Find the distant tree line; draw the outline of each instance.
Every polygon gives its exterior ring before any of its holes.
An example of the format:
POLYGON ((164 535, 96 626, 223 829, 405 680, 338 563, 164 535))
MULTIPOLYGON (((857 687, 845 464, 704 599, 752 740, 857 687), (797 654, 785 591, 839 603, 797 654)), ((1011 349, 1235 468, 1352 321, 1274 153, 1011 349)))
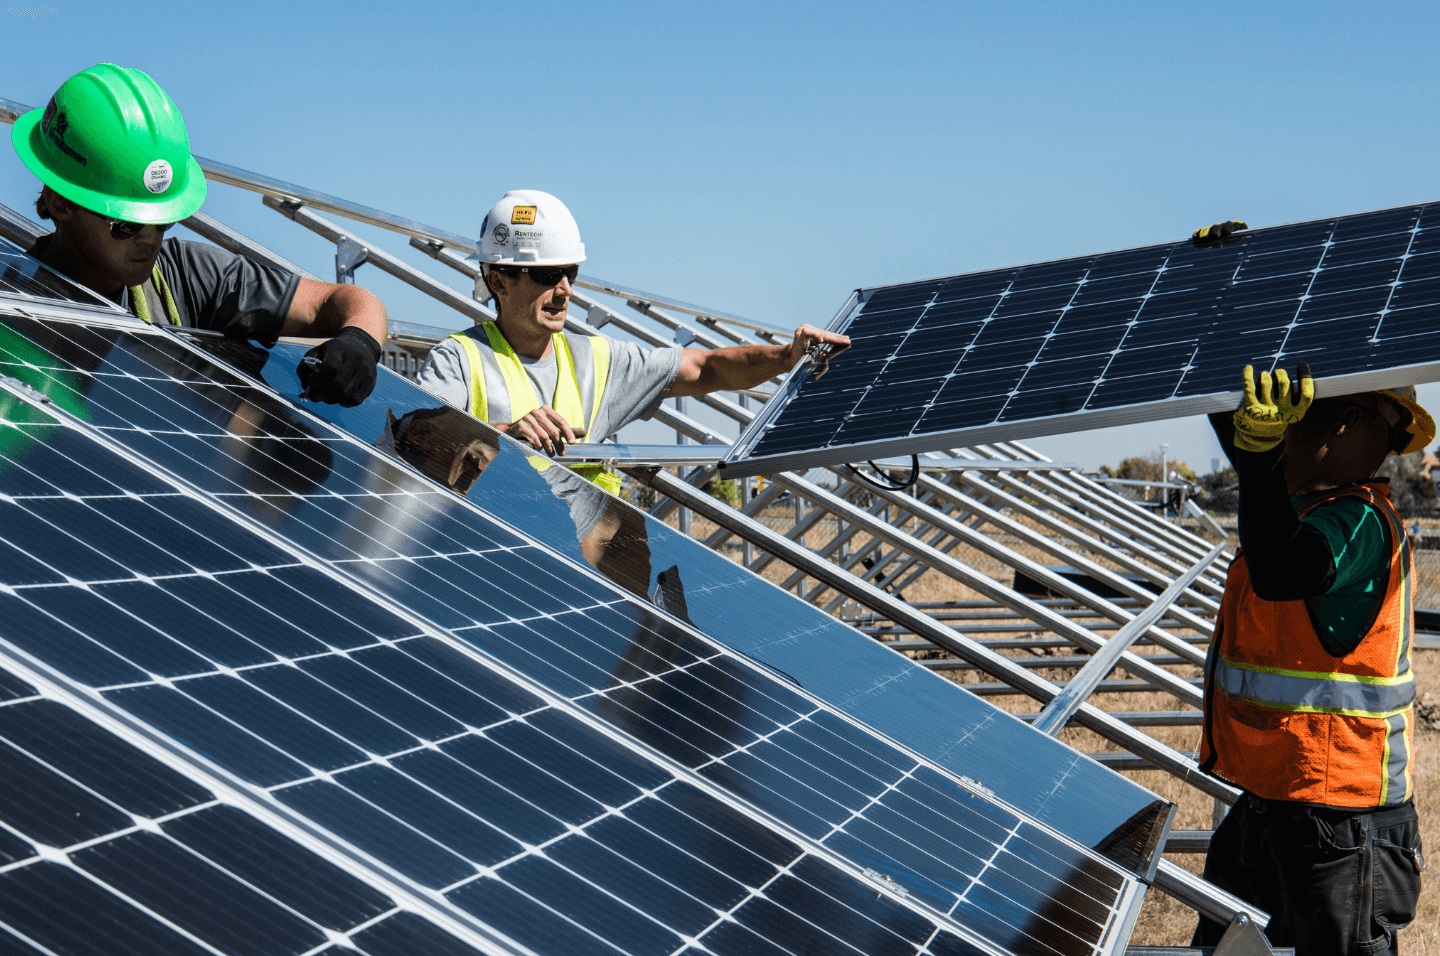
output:
MULTIPOLYGON (((1440 516, 1440 496, 1435 485, 1440 476, 1440 460, 1434 453, 1416 452, 1409 455, 1388 457, 1376 476, 1389 479, 1391 500, 1402 515, 1415 517, 1440 516)), ((1184 461, 1173 461, 1168 463, 1172 474, 1196 487, 1191 496, 1203 508, 1214 514, 1233 514, 1238 506, 1238 479, 1233 468, 1228 467, 1197 477, 1184 461)), ((1130 457, 1114 467, 1102 466, 1099 472, 1107 477, 1147 481, 1161 481, 1161 465, 1159 460, 1145 457, 1130 457)), ((1146 489, 1132 489, 1126 493, 1143 500, 1159 500, 1143 493, 1146 489)))

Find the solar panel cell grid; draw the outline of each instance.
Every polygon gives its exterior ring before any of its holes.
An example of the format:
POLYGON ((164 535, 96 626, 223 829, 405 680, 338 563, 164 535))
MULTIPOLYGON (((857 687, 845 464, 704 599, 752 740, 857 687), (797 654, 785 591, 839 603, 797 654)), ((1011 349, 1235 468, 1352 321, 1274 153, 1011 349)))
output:
MULTIPOLYGON (((1440 205, 1431 204, 1250 231, 1231 244, 1205 249, 1183 242, 866 291, 838 327, 865 345, 856 358, 840 355, 822 381, 797 376, 740 441, 732 458, 773 459, 772 466, 793 467, 792 456, 808 450, 807 464, 939 449, 979 438, 1022 437, 1075 427, 1089 413, 1234 392, 1239 368, 1248 362, 1266 368, 1308 360, 1317 376, 1332 377, 1440 361, 1440 346, 1418 341, 1440 318, 1440 285, 1423 281, 1440 275, 1440 262, 1425 261, 1440 235, 1440 205), (947 335, 958 298, 967 317, 984 319, 975 337, 947 335), (901 378, 893 369, 913 363, 923 348, 925 374, 892 391, 901 378), (1072 415, 1076 424, 1041 425, 1038 420, 1072 415), (1013 372, 1003 384, 985 376, 1005 367, 1013 372), (950 368, 935 354, 937 343, 949 347, 950 368), (969 411, 936 409, 959 402, 974 403, 969 411), (1099 370, 1082 356, 1110 356, 1099 370), (883 447, 858 447, 848 457, 838 449, 884 443, 883 447), (821 428, 813 412, 828 408, 821 428)), ((1163 417, 1153 406, 1141 417, 1163 417)), ((1096 427, 1111 419, 1094 415, 1096 427)))
MULTIPOLYGON (((814 911, 797 913, 780 899, 810 899, 822 878, 855 881, 801 846, 471 660, 464 669, 435 669, 459 653, 332 580, 328 613, 375 630, 301 628, 268 610, 264 595, 276 587, 292 607, 305 597, 280 581, 303 571, 296 554, 216 515, 205 539, 185 539, 186 556, 157 541, 140 571, 129 566, 127 536, 73 535, 100 502, 121 497, 164 511, 190 496, 174 490, 137 496, 120 489, 91 498, 33 493, 48 461, 19 453, 0 473, 0 490, 14 517, 0 534, 45 574, 8 579, 0 637, 102 695, 104 700, 351 845, 393 872, 547 952, 568 939, 567 951, 672 952, 686 944, 697 910, 621 893, 613 872, 593 869, 590 828, 618 816, 641 827, 648 814, 710 828, 770 867, 726 916, 710 910, 712 928, 731 918, 757 932, 780 926, 832 947, 862 923, 879 948, 910 952, 942 932, 933 918, 866 889, 814 911), (197 627, 182 629, 128 612, 157 593, 163 605, 186 608, 197 627), (83 595, 86 614, 54 614, 68 595, 83 595), (214 647, 247 663, 224 666, 206 655, 214 647), (32 494, 12 495, 12 472, 32 494), (352 723, 355 707, 372 716, 352 723)), ((1026 952, 1089 953, 1100 947, 1124 882, 1113 870, 954 783, 551 556, 378 458, 367 463, 349 446, 332 457, 347 462, 345 495, 270 487, 244 494, 248 443, 267 436, 220 425, 249 419, 248 390, 227 381, 178 376, 167 388, 132 378, 204 423, 189 433, 195 482, 239 513, 288 534, 297 524, 346 543, 331 565, 443 622, 586 710, 844 855, 852 850, 935 910, 975 923, 994 941, 1026 952), (881 812, 924 828, 987 860, 1031 841, 1115 876, 1104 920, 1052 919, 1053 894, 989 887, 1010 910, 971 921, 968 900, 1003 872, 937 860, 915 874, 878 853, 881 812), (920 779, 954 806, 943 816, 899 800, 920 779), (547 583, 518 600, 486 586, 502 569, 522 569, 512 580, 547 583), (1004 821, 990 838, 955 821, 961 806, 1004 821)), ((207 910, 203 901, 225 898, 232 877, 198 868, 148 830, 85 856, 80 868, 105 881, 159 867, 167 873, 133 892, 168 908, 165 918, 227 952, 251 952, 232 916, 207 910)), ((305 951, 321 944, 306 921, 282 909, 265 935, 277 951, 305 951)), ((103 433, 124 445, 155 437, 100 414, 116 390, 87 394, 103 433)), ((20 428, 32 448, 75 430, 50 423, 20 428)), ((73 460, 108 476, 117 457, 97 445, 73 460)), ((317 440, 293 417, 283 427, 299 441, 317 440)), ((80 883, 53 891, 70 900, 84 899, 80 883)), ((94 378, 124 379, 97 360, 94 378)), ((95 825, 119 833, 120 818, 95 825)), ((684 881, 675 892, 700 900, 684 881)))
POLYGON ((0 705, 0 921, 7 946, 24 940, 49 952, 90 953, 221 952, 260 955, 311 952, 328 938, 398 916, 393 900, 242 811, 219 802, 211 792, 68 707, 33 692, 0 705))
MULTIPOLYGON (((584 837, 572 850, 572 827, 615 817, 609 807, 633 809, 673 780, 664 771, 565 715, 551 712, 523 725, 502 726, 510 715, 494 707, 503 722, 484 737, 464 733, 438 754, 410 736, 391 741, 410 753, 393 758, 394 771, 351 749, 358 766, 325 780, 312 778, 274 790, 281 800, 430 885, 466 884, 454 897, 461 906, 489 916, 550 952, 570 934, 589 952, 604 948, 578 926, 559 926, 546 901, 570 913, 577 897, 591 896, 596 908, 575 914, 579 924, 601 929, 626 952, 671 952, 681 943, 662 923, 677 910, 690 913, 681 929, 698 934, 717 919, 715 909, 636 865, 610 860, 615 852, 584 837), (477 816, 495 814, 495 793, 509 794, 508 808, 528 816, 527 837, 549 845, 549 860, 526 854, 522 844, 477 816), (517 858, 493 886, 477 884, 475 863, 499 864, 517 858), (597 886, 618 891, 658 921, 622 911, 597 886), (637 875, 665 891, 639 897, 637 875), (514 924, 520 912, 529 910, 529 924, 514 924), (524 903, 494 911, 495 902, 524 903)), ((386 911, 374 892, 351 892, 309 856, 232 808, 215 805, 211 795, 115 740, 79 741, 97 733, 92 724, 56 715, 57 704, 38 700, 0 709, 0 733, 27 746, 59 753, 64 765, 97 778, 108 793, 139 791, 143 805, 117 807, 9 748, 0 752, 7 771, 0 786, 0 821, 28 839, 59 848, 91 843, 70 859, 83 871, 122 889, 125 895, 227 953, 304 952, 321 940, 303 921, 267 905, 255 893, 196 861, 188 850, 211 853, 264 893, 304 891, 302 914, 343 932, 386 911), (184 850, 149 832, 135 833, 131 812, 151 815, 184 850), (213 807, 172 827, 170 817, 201 804, 213 807), (126 830, 98 851, 93 840, 126 830), (218 908, 216 900, 241 901, 245 906, 218 908), (296 861, 281 870, 272 866, 276 857, 296 861), (126 769, 118 778, 109 774, 113 762, 126 769)), ((300 757, 323 760, 341 748, 337 734, 354 732, 340 714, 328 729, 331 745, 315 748, 326 730, 295 731, 296 714, 279 721, 232 677, 216 675, 175 682, 175 688, 124 688, 195 701, 173 734, 242 773, 251 765, 215 742, 252 732, 259 750, 262 738, 300 757), (216 731, 213 710, 240 726, 216 731), (251 696, 246 707, 234 707, 236 695, 251 696)), ((782 866, 802 855, 796 846, 697 791, 677 795, 678 810, 665 811, 673 824, 724 834, 759 862, 778 856, 782 866)), ((71 876, 47 876, 46 891, 58 897, 52 913, 25 912, 6 922, 44 944, 64 921, 66 905, 83 904, 103 920, 123 905, 71 876)), ((744 884, 731 882, 721 900, 738 907, 752 895, 744 884)), ((372 709, 375 719, 412 717, 417 698, 406 709, 372 709)), ((705 874, 700 890, 715 898, 718 876, 705 874)), ((10 856, 28 859, 27 843, 12 841, 10 856)), ((540 705, 510 686, 507 701, 540 705)), ((12 903, 25 904, 25 886, 12 883, 12 903)), ((670 880, 697 865, 670 862, 670 880)), ((314 769, 272 760, 308 779, 314 769)), ((373 673, 402 676, 372 657, 373 673)), ((926 921, 893 905, 895 915, 910 923, 926 921)), ((245 682, 276 666, 240 671, 245 682)), ((664 840, 650 836, 651 859, 664 840)), ((428 680, 442 684, 450 679, 430 671, 428 680)), ((138 914, 125 913, 123 922, 144 922, 138 914)), ((361 932, 356 942, 382 935, 361 932)), ((492 671, 488 684, 504 683, 492 671)), ((399 669, 415 676, 414 663, 399 669)))

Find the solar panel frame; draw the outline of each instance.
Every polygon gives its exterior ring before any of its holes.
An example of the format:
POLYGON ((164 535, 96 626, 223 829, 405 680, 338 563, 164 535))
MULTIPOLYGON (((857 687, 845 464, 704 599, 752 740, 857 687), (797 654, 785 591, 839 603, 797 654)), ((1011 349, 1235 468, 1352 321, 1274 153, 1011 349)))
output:
MULTIPOLYGON (((175 479, 165 475, 134 452, 127 449, 124 445, 116 443, 113 437, 101 439, 98 435, 103 433, 95 433, 96 423, 83 425, 77 421, 71 423, 67 418, 68 426, 88 434, 103 446, 141 466, 158 477, 162 477, 168 482, 175 485, 183 490, 186 486, 183 482, 179 482, 175 479)), ((246 520, 241 522, 244 526, 249 527, 252 531, 260 533, 261 537, 272 539, 272 543, 282 547, 288 551, 293 551, 295 546, 286 538, 264 529, 263 525, 258 525, 252 520, 246 520)), ((219 499, 208 493, 197 490, 190 490, 189 494, 198 498, 207 504, 219 509, 230 516, 233 520, 238 516, 233 508, 221 504, 219 499)), ((171 338, 158 331, 135 329, 131 328, 125 331, 150 337, 170 339, 171 338)), ((440 634, 444 634, 428 622, 407 611, 405 617, 414 619, 414 623, 423 624, 430 630, 440 634)), ((602 580, 600 584, 610 587, 609 583, 602 580)), ((57 412, 54 417, 64 417, 61 413, 57 412)), ((349 580, 345 575, 339 575, 341 579, 349 580)), ((135 374, 136 370, 132 368, 131 375, 135 374)), ((866 733, 873 734, 873 731, 865 730, 866 733)), ((757 674, 765 673, 756 669, 757 674)), ((29 394, 21 392, 25 395, 33 399, 29 394)), ((138 369, 142 374, 145 369, 138 369)), ((922 760, 918 763, 922 764, 926 762, 922 760)), ((394 602, 381 602, 385 604, 394 602)), ((548 696, 553 697, 553 692, 548 696)), ((350 441, 354 440, 346 438, 350 441)))
POLYGON ((931 452, 942 449, 1194 415, 1233 408, 1239 399, 1238 370, 1249 361, 1264 369, 1308 360, 1317 376, 1317 396, 1331 395, 1440 380, 1440 353, 1414 361, 1417 344, 1440 317, 1440 242, 1440 203, 1431 202, 1249 230, 1227 244, 1199 247, 1189 240, 856 290, 827 327, 856 336, 856 346, 832 361, 826 379, 812 383, 807 362, 794 369, 719 464, 727 474, 742 476, 931 452), (949 372, 930 370, 931 390, 895 389, 895 385, 925 378, 924 354, 956 359, 949 372), (955 340, 926 351, 935 334, 918 338, 920 352, 900 357, 910 337, 927 329, 952 329, 955 340), (1190 281, 1188 289, 1156 286, 1168 275, 1190 281), (926 323, 938 305, 949 306, 941 324, 926 323), (1049 368, 1046 353, 1063 349, 1064 358, 1049 368), (1089 280, 1088 271, 1104 265, 1105 279, 1089 280), (1025 291, 1010 295, 1011 284, 1023 280, 1025 291), (1090 353, 1070 344, 1094 341, 1090 353))

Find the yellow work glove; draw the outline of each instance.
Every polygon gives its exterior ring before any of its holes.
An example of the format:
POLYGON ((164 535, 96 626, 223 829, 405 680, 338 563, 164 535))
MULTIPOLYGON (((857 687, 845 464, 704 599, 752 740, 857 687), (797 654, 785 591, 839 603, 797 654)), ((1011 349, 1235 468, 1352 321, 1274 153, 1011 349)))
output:
POLYGON ((1196 230, 1192 235, 1192 240, 1198 244, 1217 242, 1222 242, 1229 239, 1235 231, 1249 229, 1248 224, 1242 221, 1231 220, 1213 224, 1196 230))
POLYGON ((1299 382, 1299 400, 1293 396, 1290 379, 1284 369, 1277 369, 1274 374, 1275 393, 1272 401, 1272 378, 1269 372, 1261 372, 1258 397, 1252 366, 1248 365, 1243 370, 1244 400, 1232 418, 1236 429, 1233 442, 1237 449, 1252 452, 1267 452, 1280 443, 1288 426, 1302 419, 1314 400, 1314 383, 1307 363, 1301 362, 1297 367, 1299 382))

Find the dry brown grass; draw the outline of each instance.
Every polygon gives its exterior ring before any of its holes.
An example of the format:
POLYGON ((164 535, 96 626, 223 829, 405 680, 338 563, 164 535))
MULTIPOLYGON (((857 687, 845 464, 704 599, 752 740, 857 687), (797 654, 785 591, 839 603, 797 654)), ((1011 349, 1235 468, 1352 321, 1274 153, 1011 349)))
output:
MULTIPOLYGON (((1196 922, 1193 910, 1158 892, 1148 893, 1131 941, 1135 945, 1187 945, 1196 922)), ((1214 801, 1162 771, 1126 772, 1140 784, 1178 805, 1173 828, 1181 830, 1211 830, 1214 801)), ((1422 830, 1440 801, 1440 732, 1416 728, 1414 778, 1422 830)), ((1403 934, 1407 949, 1430 956, 1440 956, 1440 893, 1428 888, 1422 894, 1417 918, 1403 934)), ((933 569, 906 588, 903 597, 910 602, 975 600, 980 594, 933 569)), ((1092 702, 1109 711, 1175 710, 1184 708, 1170 696, 1154 693, 1097 693, 1092 702)), ((1428 693, 1440 701, 1440 651, 1417 651, 1414 656, 1418 696, 1423 701, 1428 693)), ((1416 553, 1422 592, 1420 606, 1440 606, 1440 552, 1416 553)), ((1014 570, 1003 562, 969 548, 959 548, 951 553, 973 568, 1002 583, 1010 584, 1014 570)), ((1181 752, 1198 750, 1200 727, 1145 727, 1153 737, 1181 752)), ((1117 749, 1106 741, 1084 729, 1066 729, 1060 738, 1079 751, 1090 753, 1117 749)), ((1039 704, 1021 695, 990 696, 997 707, 1013 712, 1038 711, 1039 704)), ((996 536, 1004 545, 1043 564, 1055 564, 1057 560, 1007 535, 996 536)), ((761 572, 767 578, 780 584, 795 570, 777 559, 761 572)), ((990 682, 994 679, 975 671, 942 671, 958 683, 990 682)), ((1204 860, 1199 854, 1176 854, 1168 857, 1176 863, 1198 873, 1204 860)), ((772 509, 772 523, 787 531, 793 512, 788 508, 772 509)), ((702 539, 716 528, 701 518, 693 518, 691 534, 702 539)), ((1052 681, 1071 677, 1073 670, 1050 668, 1037 671, 1052 681)), ((808 534, 811 547, 830 539, 834 526, 808 534)), ((1195 676, 1199 669, 1178 664, 1167 668, 1183 676, 1195 676)), ((853 552, 863 547, 870 538, 858 533, 847 546, 853 552)), ((949 655, 936 651, 918 651, 910 656, 932 659, 949 655)), ((739 562, 742 551, 727 548, 726 555, 739 562)), ((1137 644, 1138 653, 1155 653, 1157 648, 1137 644)), ((1014 656, 1033 656, 1035 651, 1004 651, 1014 656)), ((835 596, 832 591, 823 596, 822 605, 835 596)), ((1129 676, 1117 670, 1111 677, 1129 676)))

